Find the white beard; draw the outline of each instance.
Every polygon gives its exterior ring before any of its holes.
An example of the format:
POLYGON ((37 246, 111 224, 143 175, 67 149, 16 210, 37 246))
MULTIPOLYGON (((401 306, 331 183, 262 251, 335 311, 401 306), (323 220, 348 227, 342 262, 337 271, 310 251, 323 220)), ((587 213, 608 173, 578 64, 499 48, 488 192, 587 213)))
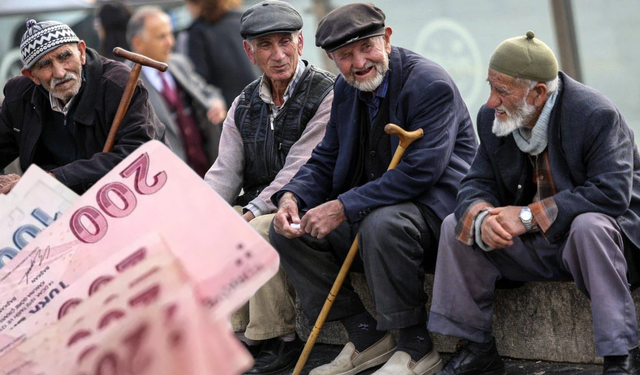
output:
POLYGON ((501 137, 507 136, 516 130, 525 126, 529 123, 536 110, 535 106, 529 104, 525 102, 526 94, 520 105, 513 111, 507 111, 503 104, 495 109, 503 111, 507 114, 507 119, 501 119, 495 118, 492 127, 492 131, 496 136, 501 137))
POLYGON ((355 73, 352 69, 350 76, 345 78, 348 84, 354 87, 360 91, 367 92, 374 92, 383 81, 389 65, 388 55, 385 52, 383 62, 376 64, 370 63, 366 64, 364 69, 374 66, 376 71, 375 76, 368 80, 364 81, 357 81, 355 77, 355 73))

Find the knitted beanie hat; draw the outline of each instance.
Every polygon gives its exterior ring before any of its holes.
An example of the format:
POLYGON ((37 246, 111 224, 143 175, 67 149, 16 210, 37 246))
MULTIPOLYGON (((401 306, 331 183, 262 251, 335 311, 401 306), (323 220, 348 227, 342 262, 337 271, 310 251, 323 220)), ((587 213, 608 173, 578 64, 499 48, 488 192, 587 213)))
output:
POLYGON ((489 67, 501 73, 514 77, 527 79, 539 82, 547 82, 556 78, 558 74, 558 64, 555 56, 552 50, 543 42, 535 38, 534 31, 528 31, 525 36, 511 38, 506 40, 499 45, 494 52, 490 60, 489 67))
POLYGON ((31 19, 26 22, 27 30, 22 38, 20 46, 22 58, 25 69, 29 69, 43 56, 49 52, 62 45, 68 43, 76 43, 80 41, 76 35, 68 25, 55 21, 45 21, 39 22, 31 19))

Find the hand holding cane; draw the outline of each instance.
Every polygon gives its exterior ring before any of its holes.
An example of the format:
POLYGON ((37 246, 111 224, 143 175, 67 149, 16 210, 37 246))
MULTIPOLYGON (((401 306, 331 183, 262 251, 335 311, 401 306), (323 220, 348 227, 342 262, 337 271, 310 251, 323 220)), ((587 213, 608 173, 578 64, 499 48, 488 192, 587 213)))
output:
POLYGON ((117 46, 113 51, 114 55, 131 61, 135 63, 131 70, 125 89, 112 124, 105 144, 102 152, 109 152, 115 144, 115 138, 120 125, 128 109, 141 72, 142 65, 149 66, 161 71, 164 72, 168 69, 168 65, 151 59, 145 56, 127 51, 117 46))
MULTIPOLYGON (((347 255, 336 279, 312 330, 299 359, 293 371, 293 375, 300 375, 308 359, 310 353, 323 326, 327 316, 340 289, 346 277, 358 251, 358 236, 356 236, 347 255)), ((384 129, 387 134, 394 134, 398 136, 400 141, 387 170, 393 169, 397 166, 405 151, 413 141, 417 140, 423 136, 423 130, 419 129, 411 132, 408 132, 394 124, 387 124, 384 129)))

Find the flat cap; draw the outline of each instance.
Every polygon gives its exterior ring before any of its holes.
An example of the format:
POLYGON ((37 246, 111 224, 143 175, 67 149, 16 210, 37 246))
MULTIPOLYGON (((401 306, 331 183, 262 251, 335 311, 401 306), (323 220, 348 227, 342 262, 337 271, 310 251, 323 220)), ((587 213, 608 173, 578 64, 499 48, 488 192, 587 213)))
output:
POLYGON ((315 36, 316 40, 316 46, 323 48, 328 52, 334 51, 348 44, 370 37, 384 35, 385 21, 386 16, 382 10, 370 3, 353 3, 337 8, 326 15, 320 22, 315 36))
POLYGON ((501 73, 514 77, 527 79, 539 82, 547 82, 556 78, 558 74, 558 65, 557 60, 553 52, 545 43, 538 39, 536 39, 533 31, 528 31, 525 36, 511 38, 504 41, 497 47, 490 59, 489 67, 501 73))
POLYGON ((287 2, 276 0, 265 0, 247 9, 241 18, 241 34, 244 39, 252 39, 269 34, 283 32, 294 32, 300 30, 303 26, 303 21, 301 16, 296 9, 287 2))

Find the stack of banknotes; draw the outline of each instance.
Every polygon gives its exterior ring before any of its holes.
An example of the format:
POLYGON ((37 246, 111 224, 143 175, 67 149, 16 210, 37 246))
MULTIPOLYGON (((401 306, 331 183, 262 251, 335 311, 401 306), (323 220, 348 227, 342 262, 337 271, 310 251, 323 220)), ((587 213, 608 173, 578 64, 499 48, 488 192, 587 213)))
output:
POLYGON ((85 375, 94 374, 240 374, 252 366, 252 358, 234 336, 229 324, 230 315, 246 302, 278 269, 278 254, 225 202, 163 144, 153 140, 138 149, 84 194, 80 198, 46 173, 32 165, 9 195, 0 196, 0 375, 19 374, 85 375))

